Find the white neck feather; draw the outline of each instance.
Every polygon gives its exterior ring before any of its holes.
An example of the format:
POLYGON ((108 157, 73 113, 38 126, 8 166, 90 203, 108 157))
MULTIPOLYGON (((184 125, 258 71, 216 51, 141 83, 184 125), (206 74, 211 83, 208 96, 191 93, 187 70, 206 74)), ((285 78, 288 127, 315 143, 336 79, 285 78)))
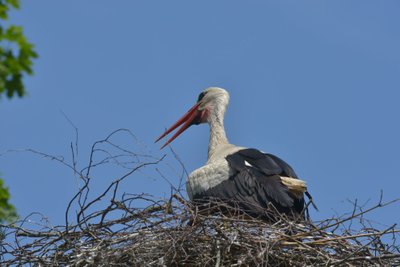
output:
POLYGON ((210 115, 209 123, 210 129, 210 137, 208 149, 208 159, 210 159, 214 153, 218 150, 218 148, 224 145, 228 144, 228 139, 227 139, 224 127, 224 119, 225 107, 220 105, 216 105, 212 111, 210 115))

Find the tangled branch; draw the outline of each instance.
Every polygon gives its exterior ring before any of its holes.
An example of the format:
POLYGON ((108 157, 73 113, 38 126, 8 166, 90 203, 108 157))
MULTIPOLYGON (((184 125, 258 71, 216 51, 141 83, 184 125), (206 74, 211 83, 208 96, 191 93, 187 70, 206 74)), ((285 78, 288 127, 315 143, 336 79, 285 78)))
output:
POLYGON ((1 244, 1 257, 2 265, 13 266, 27 265, 34 266, 207 266, 367 266, 395 266, 400 264, 399 230, 395 225, 382 229, 377 229, 365 216, 374 210, 398 203, 400 199, 386 202, 381 198, 376 205, 365 209, 354 203, 354 210, 346 216, 336 217, 317 222, 305 221, 301 223, 293 222, 281 214, 273 224, 244 216, 236 209, 223 203, 212 203, 209 210, 194 205, 183 198, 179 187, 171 193, 170 198, 160 199, 144 194, 119 194, 120 184, 125 178, 147 166, 159 166, 164 158, 157 158, 132 152, 113 143, 111 139, 116 134, 122 132, 132 134, 126 130, 118 130, 106 138, 95 143, 92 147, 88 166, 78 171, 74 155, 71 165, 62 158, 40 154, 58 161, 72 169, 83 182, 82 186, 66 207, 65 225, 52 227, 43 216, 35 213, 15 224, 2 226, 5 237, 1 244), (91 184, 95 181, 92 170, 107 162, 111 162, 126 169, 125 173, 114 180, 101 192, 94 197, 89 194, 91 184), (106 144, 117 150, 117 155, 98 146, 106 144), (96 153, 107 155, 96 161, 96 153), (72 220, 71 211, 75 207, 76 218, 72 220), (219 212, 214 208, 217 207, 225 212, 219 212))

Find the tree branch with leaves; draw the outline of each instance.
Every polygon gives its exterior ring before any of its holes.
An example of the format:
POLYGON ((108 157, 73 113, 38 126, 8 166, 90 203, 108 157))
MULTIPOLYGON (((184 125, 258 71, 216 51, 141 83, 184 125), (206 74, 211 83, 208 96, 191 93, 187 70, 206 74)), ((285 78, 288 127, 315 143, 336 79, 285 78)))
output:
MULTIPOLYGON (((33 61, 38 56, 33 46, 24 35, 22 27, 6 23, 9 17, 8 15, 11 9, 20 9, 20 0, 0 0, 0 99, 4 93, 9 99, 16 95, 19 97, 25 96, 26 92, 23 80, 24 75, 32 75, 33 73, 32 69, 33 61)), ((9 203, 10 196, 8 188, 5 187, 2 179, 0 177, 0 223, 7 221, 11 222, 17 218, 17 214, 14 206, 9 203)))
POLYGON ((26 93, 25 87, 23 83, 23 79, 24 75, 32 75, 33 73, 32 69, 33 59, 38 57, 33 45, 30 43, 24 35, 21 26, 11 25, 5 27, 3 22, 8 21, 8 12, 12 9, 20 9, 20 0, 0 0, 0 17, 1 21, 0 28, 0 98, 4 93, 8 98, 12 98, 15 94, 22 98, 26 93))

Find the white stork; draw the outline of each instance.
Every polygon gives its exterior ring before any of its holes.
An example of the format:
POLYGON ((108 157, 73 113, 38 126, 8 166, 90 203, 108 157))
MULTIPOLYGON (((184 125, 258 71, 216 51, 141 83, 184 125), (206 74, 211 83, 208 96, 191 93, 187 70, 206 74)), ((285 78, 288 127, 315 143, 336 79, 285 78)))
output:
POLYGON ((208 122, 210 129, 210 138, 208 148, 208 161, 204 166, 192 172, 189 176, 186 183, 188 196, 193 201, 203 201, 209 199, 215 199, 235 203, 246 213, 254 217, 269 217, 269 210, 271 204, 280 212, 288 215, 293 218, 293 216, 304 218, 305 203, 303 194, 305 193, 311 198, 307 191, 305 182, 298 179, 293 169, 285 162, 276 156, 262 152, 256 149, 235 146, 229 143, 224 128, 224 116, 229 100, 229 93, 222 88, 210 87, 203 91, 199 96, 196 104, 180 119, 160 136, 156 141, 157 142, 179 126, 184 125, 161 147, 163 148, 171 142, 190 126, 208 122))

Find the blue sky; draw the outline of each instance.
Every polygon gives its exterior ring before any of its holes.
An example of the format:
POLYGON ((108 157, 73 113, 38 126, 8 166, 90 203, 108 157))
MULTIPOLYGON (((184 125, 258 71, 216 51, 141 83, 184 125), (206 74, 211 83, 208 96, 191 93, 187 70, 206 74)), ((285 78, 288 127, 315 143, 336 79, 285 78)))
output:
MULTIPOLYGON (((350 200, 371 206, 379 200, 380 190, 384 191, 384 200, 399 198, 400 100, 400 3, 396 1, 241 1, 117 1, 24 1, 20 11, 12 12, 11 23, 22 25, 30 41, 34 43, 40 56, 35 62, 35 76, 24 79, 30 95, 22 99, 0 99, 1 126, 0 161, 1 175, 10 189, 13 203, 22 217, 36 211, 47 216, 52 224, 63 224, 65 207, 78 188, 79 183, 70 170, 55 162, 30 153, 6 151, 32 148, 53 155, 64 156, 66 161, 71 161, 70 143, 75 141, 75 131, 63 114, 79 129, 79 167, 86 167, 91 145, 118 128, 126 128, 136 135, 136 141, 124 134, 118 135, 115 141, 124 148, 158 157, 168 154, 159 167, 175 185, 179 182, 180 167, 168 148, 159 152, 160 145, 153 143, 156 137, 182 115, 195 101, 201 90, 210 86, 223 87, 231 93, 231 100, 226 116, 226 128, 229 140, 234 144, 256 148, 278 155, 291 164, 301 178, 306 180, 320 211, 310 213, 316 220, 351 211, 350 200)), ((205 164, 207 154, 208 126, 202 125, 191 128, 171 144, 189 172, 205 164)), ((171 187, 149 167, 126 180, 121 186, 121 192, 134 193, 146 192, 159 197, 168 196, 171 187)), ((96 172, 93 186, 99 191, 124 172, 118 166, 108 165, 96 172)), ((369 217, 386 225, 400 221, 399 203, 372 213, 369 217)))

